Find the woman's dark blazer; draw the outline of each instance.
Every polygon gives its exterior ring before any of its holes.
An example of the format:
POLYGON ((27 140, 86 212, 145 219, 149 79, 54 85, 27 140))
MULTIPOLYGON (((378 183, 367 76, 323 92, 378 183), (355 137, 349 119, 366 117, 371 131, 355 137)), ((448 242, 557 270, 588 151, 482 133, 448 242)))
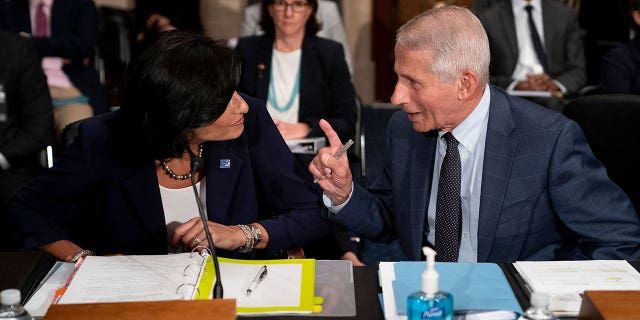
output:
MULTIPOLYGON (((10 214, 15 230, 24 241, 24 247, 31 248, 67 238, 86 249, 92 249, 98 254, 167 254, 167 232, 155 165, 153 159, 137 167, 122 164, 109 146, 113 144, 110 138, 114 125, 120 116, 120 112, 116 111, 86 120, 80 125, 80 134, 54 168, 44 173, 14 198, 10 214)), ((245 116, 245 130, 239 138, 226 141, 205 143, 203 155, 206 168, 206 207, 209 220, 226 225, 246 224, 259 221, 269 233, 268 249, 261 252, 267 257, 289 247, 296 246, 321 238, 329 231, 328 224, 320 216, 320 196, 307 176, 305 169, 298 165, 270 118, 262 101, 243 96, 249 105, 249 111, 245 116)), ((231 252, 221 252, 227 256, 238 256, 231 252)))
MULTIPOLYGON (((309 124, 311 130, 307 137, 325 136, 318 124, 319 120, 323 118, 329 122, 340 137, 343 142, 354 137, 355 125, 357 118, 355 92, 345 60, 343 48, 338 42, 313 36, 305 36, 302 46, 299 96, 299 121, 309 124)), ((238 90, 251 96, 267 101, 273 46, 273 39, 264 35, 239 38, 236 49, 242 60, 242 73, 241 80, 238 90)))
POLYGON ((619 45, 615 48, 610 50, 603 56, 601 64, 600 83, 600 90, 604 93, 640 94, 640 37, 636 37, 630 41, 619 45))

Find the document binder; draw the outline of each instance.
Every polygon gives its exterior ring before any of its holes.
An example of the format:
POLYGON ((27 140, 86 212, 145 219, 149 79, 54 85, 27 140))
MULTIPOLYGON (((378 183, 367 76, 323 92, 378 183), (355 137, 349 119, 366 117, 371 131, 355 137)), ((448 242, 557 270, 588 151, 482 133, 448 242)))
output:
MULTIPOLYGON (((202 255, 195 253, 183 253, 170 255, 89 256, 78 269, 58 304, 109 303, 159 301, 202 300, 210 300, 215 276, 212 259, 208 254, 202 255)), ((235 299, 238 314, 303 313, 320 312, 321 299, 314 297, 315 269, 315 259, 259 260, 243 260, 220 258, 220 265, 225 297, 235 299), (249 296, 245 295, 247 286, 256 274, 256 270, 264 265, 268 267, 268 274, 257 289, 249 296)))

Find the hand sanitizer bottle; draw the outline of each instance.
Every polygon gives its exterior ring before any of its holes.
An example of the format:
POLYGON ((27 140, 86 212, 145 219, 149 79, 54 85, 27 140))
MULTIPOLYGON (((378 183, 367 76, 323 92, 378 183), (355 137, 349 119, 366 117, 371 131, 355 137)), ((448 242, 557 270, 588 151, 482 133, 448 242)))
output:
POLYGON ((407 299, 407 320, 420 320, 424 319, 437 320, 453 320, 454 309, 453 308, 453 297, 448 293, 439 290, 439 275, 435 270, 435 258, 436 252, 431 248, 427 247, 423 247, 423 252, 427 259, 427 267, 422 274, 422 286, 421 291, 411 294, 407 299))

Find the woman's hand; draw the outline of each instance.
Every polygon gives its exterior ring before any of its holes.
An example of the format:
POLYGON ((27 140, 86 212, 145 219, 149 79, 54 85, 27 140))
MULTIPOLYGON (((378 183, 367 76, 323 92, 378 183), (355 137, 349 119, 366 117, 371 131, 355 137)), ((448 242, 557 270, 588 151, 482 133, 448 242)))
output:
MULTIPOLYGON (((207 247, 208 243, 202 222, 198 216, 182 224, 175 229, 171 242, 172 247, 175 249, 179 246, 183 246, 186 251, 198 246, 203 246, 207 247)), ((227 226, 213 222, 208 221, 208 225, 212 239, 216 247, 227 250, 235 250, 245 244, 245 237, 239 227, 235 226, 227 226)))
POLYGON ((278 119, 273 119, 276 125, 284 140, 302 139, 306 138, 310 130, 310 126, 306 123, 290 123, 282 121, 278 119))

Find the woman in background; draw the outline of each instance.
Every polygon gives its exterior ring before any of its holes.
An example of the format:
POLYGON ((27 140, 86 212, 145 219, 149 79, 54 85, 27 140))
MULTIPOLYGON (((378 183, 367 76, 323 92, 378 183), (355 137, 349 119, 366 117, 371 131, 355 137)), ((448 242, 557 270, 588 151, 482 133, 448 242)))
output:
POLYGON ((26 248, 39 247, 63 261, 72 261, 89 254, 159 254, 208 245, 191 186, 191 175, 197 183, 215 246, 221 249, 220 255, 247 258, 271 258, 290 247, 299 246, 325 236, 330 228, 320 216, 318 193, 287 148, 261 102, 235 93, 240 73, 240 62, 232 50, 204 36, 169 30, 132 65, 124 84, 120 110, 83 121, 80 127, 80 134, 54 168, 46 172, 15 197, 10 213, 14 229, 26 248), (200 169, 192 169, 190 162, 196 155, 204 160, 200 169))
POLYGON ((329 121, 344 142, 354 137, 356 117, 356 102, 355 91, 351 81, 342 46, 338 42, 314 36, 320 27, 315 17, 318 5, 316 0, 298 0, 291 2, 280 0, 264 0, 261 5, 262 16, 260 24, 266 34, 259 36, 244 37, 239 39, 236 49, 242 60, 242 75, 238 90, 265 101, 268 109, 282 136, 286 140, 310 137, 325 137, 318 124, 321 117, 329 121))

